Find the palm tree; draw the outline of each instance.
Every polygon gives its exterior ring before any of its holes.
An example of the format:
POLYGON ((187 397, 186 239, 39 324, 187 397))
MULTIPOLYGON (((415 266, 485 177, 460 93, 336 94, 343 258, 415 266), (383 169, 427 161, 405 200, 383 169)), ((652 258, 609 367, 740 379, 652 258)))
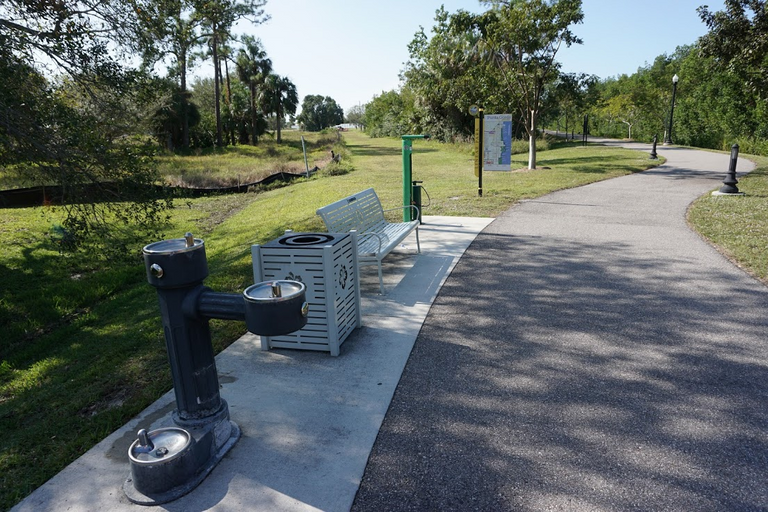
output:
POLYGON ((195 51, 203 42, 203 37, 199 32, 202 21, 193 12, 191 0, 165 0, 142 4, 145 11, 139 20, 142 24, 141 43, 145 66, 151 66, 168 56, 172 57, 169 75, 179 77, 179 85, 181 121, 181 137, 182 145, 186 150, 189 146, 190 115, 198 115, 190 101, 190 93, 187 88, 187 74, 195 58, 195 51))
POLYGON ((220 51, 220 60, 224 65, 224 71, 223 75, 220 69, 219 73, 220 79, 224 77, 226 86, 226 94, 225 98, 226 106, 226 114, 227 128, 229 140, 229 144, 236 145, 235 134, 235 127, 233 118, 232 101, 231 78, 229 70, 229 63, 234 62, 232 57, 234 50, 229 43, 229 35, 222 40, 220 51))
POLYGON ((299 102, 295 85, 286 77, 281 77, 275 73, 268 75, 261 92, 261 102, 265 112, 275 113, 277 124, 277 143, 281 142, 280 122, 285 114, 295 114, 299 102))
POLYGON ((245 46, 239 53, 236 61, 238 76, 241 81, 249 86, 250 96, 251 122, 251 138, 254 145, 258 142, 257 128, 258 112, 258 91, 272 71, 272 61, 268 58, 260 40, 250 36, 244 36, 242 41, 245 46))
POLYGON ((216 146, 223 146, 220 101, 220 53, 221 47, 231 35, 232 27, 242 19, 246 19, 256 26, 265 20, 263 8, 267 0, 193 0, 195 10, 204 28, 204 36, 209 39, 209 45, 214 68, 214 85, 216 128, 216 146))

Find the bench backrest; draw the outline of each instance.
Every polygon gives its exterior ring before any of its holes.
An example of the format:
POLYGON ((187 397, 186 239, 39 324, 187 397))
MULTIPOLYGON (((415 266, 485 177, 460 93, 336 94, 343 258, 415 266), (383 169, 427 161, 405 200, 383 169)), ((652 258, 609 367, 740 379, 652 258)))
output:
POLYGON ((383 210, 379 199, 374 190, 370 188, 363 191, 335 202, 317 210, 317 214, 321 216, 329 232, 342 233, 356 230, 362 233, 367 231, 385 221, 383 210))

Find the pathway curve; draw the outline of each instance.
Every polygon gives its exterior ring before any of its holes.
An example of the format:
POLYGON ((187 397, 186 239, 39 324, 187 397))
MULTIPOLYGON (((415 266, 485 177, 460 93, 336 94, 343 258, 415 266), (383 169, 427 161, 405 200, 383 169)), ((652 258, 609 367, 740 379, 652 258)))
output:
MULTIPOLYGON (((728 167, 728 155, 671 147, 658 148, 667 163, 649 171, 557 193, 521 203, 494 221, 471 245, 443 287, 422 328, 372 452, 352 510, 765 510, 768 506, 768 289, 733 265, 686 226, 685 212, 692 199, 718 187, 728 167)), ((752 168, 742 158, 740 171, 752 168)))

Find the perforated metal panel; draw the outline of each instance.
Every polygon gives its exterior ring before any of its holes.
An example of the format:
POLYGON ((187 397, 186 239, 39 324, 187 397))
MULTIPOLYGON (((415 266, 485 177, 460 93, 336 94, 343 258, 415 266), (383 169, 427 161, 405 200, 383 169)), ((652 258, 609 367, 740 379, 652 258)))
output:
POLYGON ((309 304, 309 313, 307 325, 299 331, 283 336, 261 337, 262 349, 277 348, 287 348, 307 350, 328 351, 334 356, 338 356, 340 346, 354 329, 361 325, 358 268, 355 233, 298 233, 288 232, 284 236, 262 245, 251 246, 255 282, 277 279, 285 279, 301 281, 307 286, 306 299, 309 304))

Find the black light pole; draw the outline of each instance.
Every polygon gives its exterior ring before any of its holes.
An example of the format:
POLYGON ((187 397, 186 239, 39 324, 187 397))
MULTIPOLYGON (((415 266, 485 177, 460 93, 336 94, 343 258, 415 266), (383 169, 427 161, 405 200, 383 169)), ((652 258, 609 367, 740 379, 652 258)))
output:
POLYGON ((665 145, 669 145, 673 144, 672 139, 673 116, 675 103, 676 89, 679 78, 676 74, 672 77, 673 87, 673 91, 670 112, 668 127, 666 138, 663 144, 665 145))

